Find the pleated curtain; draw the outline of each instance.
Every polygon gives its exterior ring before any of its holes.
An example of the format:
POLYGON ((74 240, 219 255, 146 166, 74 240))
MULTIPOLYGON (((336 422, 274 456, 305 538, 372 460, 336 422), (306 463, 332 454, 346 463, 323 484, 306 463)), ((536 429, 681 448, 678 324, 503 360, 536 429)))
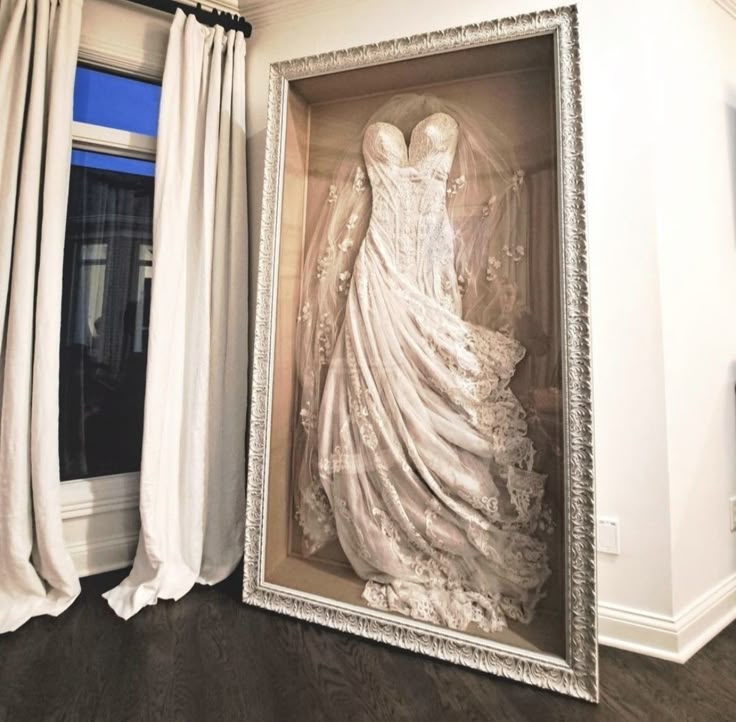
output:
POLYGON ((70 163, 73 88, 81 24, 82 0, 1 0, 0 5, 0 632, 13 630, 32 617, 43 614, 59 615, 79 594, 79 581, 62 536, 58 442, 59 354, 63 256, 70 163))
POLYGON ((118 586, 104 595, 117 615, 127 618, 159 599, 179 599, 196 583, 213 584, 230 575, 242 556, 245 484, 245 431, 247 396, 248 261, 246 199, 245 112, 245 41, 242 33, 201 26, 193 16, 177 11, 171 28, 163 80, 156 159, 153 235, 153 284, 149 338, 140 495, 141 532, 132 573, 118 586))

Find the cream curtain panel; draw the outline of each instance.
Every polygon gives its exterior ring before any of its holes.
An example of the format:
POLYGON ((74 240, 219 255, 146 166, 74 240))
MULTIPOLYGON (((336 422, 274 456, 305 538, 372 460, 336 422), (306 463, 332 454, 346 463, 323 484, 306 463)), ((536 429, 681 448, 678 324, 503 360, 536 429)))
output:
POLYGON ((1 0, 0 11, 0 633, 15 629, 34 616, 44 614, 58 615, 71 604, 79 593, 79 581, 62 536, 58 441, 59 348, 63 250, 70 164, 73 89, 81 23, 82 0, 1 0))
POLYGON ((104 595, 115 612, 125 619, 161 598, 178 599, 196 583, 214 584, 232 573, 242 555, 245 484, 244 446, 247 397, 247 262, 245 120, 245 41, 242 33, 204 27, 178 10, 171 29, 163 80, 155 177, 153 291, 150 324, 140 498, 142 528, 133 570, 127 579, 104 595))

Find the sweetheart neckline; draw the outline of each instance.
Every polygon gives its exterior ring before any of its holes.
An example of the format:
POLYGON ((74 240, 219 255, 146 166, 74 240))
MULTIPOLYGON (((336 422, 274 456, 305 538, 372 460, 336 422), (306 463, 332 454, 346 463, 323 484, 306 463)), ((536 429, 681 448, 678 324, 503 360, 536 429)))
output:
POLYGON ((440 111, 430 114, 415 124, 411 131, 408 144, 404 134, 399 127, 392 123, 384 121, 377 121, 369 125, 366 129, 365 134, 373 127, 382 125, 396 130, 403 142, 404 154, 404 159, 408 167, 414 167, 409 161, 411 154, 411 148, 413 144, 416 131, 421 126, 436 116, 444 116, 453 121, 455 128, 459 128, 457 121, 450 114, 440 111))

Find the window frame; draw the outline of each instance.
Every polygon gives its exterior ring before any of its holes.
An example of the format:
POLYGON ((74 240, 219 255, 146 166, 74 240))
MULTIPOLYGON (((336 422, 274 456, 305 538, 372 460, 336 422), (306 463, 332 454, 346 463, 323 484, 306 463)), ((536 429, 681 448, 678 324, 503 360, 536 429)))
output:
POLYGON ((96 152, 142 160, 155 161, 156 147, 156 138, 133 132, 85 123, 80 121, 72 121, 72 149, 96 152))
MULTIPOLYGON (((62 524, 66 545, 79 575, 86 576, 128 567, 134 558, 140 528, 139 507, 140 471, 116 474, 79 479, 71 479, 59 483, 60 491, 62 524)), ((72 150, 81 150, 155 162, 156 148, 156 137, 108 127, 72 121, 72 150)), ((92 42, 83 36, 78 57, 78 65, 139 80, 162 83, 163 59, 156 58, 144 66, 132 62, 130 56, 120 56, 118 46, 92 42)))

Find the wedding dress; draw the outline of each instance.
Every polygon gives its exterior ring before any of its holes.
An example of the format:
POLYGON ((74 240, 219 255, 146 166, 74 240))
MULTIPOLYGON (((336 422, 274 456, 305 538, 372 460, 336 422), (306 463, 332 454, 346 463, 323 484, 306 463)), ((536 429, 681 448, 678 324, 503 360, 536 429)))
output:
POLYGON ((391 123, 373 122, 364 133, 362 151, 371 192, 370 220, 350 271, 339 273, 340 293, 345 294, 344 315, 333 343, 319 347, 325 370, 318 410, 302 408, 302 421, 309 433, 316 433, 318 479, 330 505, 318 514, 309 498, 300 520, 306 534, 328 536, 332 527, 353 569, 366 583, 363 595, 369 605, 460 630, 474 622, 490 633, 504 629, 507 617, 528 623, 549 573, 546 546, 535 534, 544 494, 544 476, 532 470, 534 450, 527 435, 523 409, 508 386, 525 348, 505 333, 464 321, 462 291, 455 265, 457 238, 447 213, 448 177, 458 145, 459 123, 449 114, 437 111, 414 126, 408 148, 402 131, 391 123))

